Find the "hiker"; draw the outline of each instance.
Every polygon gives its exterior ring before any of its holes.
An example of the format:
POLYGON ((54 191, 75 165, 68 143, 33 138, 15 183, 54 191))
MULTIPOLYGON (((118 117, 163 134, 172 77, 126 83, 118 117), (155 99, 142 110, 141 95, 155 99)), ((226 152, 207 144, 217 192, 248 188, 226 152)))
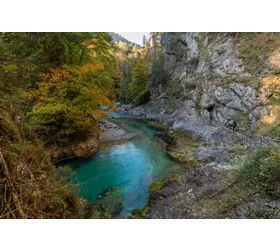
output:
POLYGON ((228 123, 229 128, 233 131, 236 131, 237 124, 235 120, 230 120, 228 123))

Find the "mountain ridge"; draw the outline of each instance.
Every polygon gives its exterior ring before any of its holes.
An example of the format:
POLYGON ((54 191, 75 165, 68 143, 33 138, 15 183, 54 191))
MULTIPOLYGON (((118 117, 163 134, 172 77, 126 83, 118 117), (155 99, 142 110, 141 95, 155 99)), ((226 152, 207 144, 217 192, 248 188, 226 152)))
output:
POLYGON ((120 41, 129 45, 130 43, 133 46, 137 45, 135 46, 140 49, 141 47, 142 49, 142 46, 125 38, 117 33, 113 32, 108 32, 108 33, 113 39, 113 41, 117 43, 120 42, 120 41))

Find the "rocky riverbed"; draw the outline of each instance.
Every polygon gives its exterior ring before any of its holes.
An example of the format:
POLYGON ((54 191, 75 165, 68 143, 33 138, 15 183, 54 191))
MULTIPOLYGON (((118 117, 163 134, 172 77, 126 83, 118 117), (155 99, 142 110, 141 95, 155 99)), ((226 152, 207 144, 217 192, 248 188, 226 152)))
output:
POLYGON ((165 114, 155 109, 148 104, 128 110, 132 114, 153 120, 156 127, 164 127, 168 134, 172 137, 172 132, 178 139, 177 149, 181 149, 185 155, 187 153, 192 160, 203 163, 210 166, 220 168, 234 168, 236 160, 240 160, 241 152, 249 148, 248 147, 242 138, 238 134, 234 134, 224 127, 217 127, 209 125, 195 125, 190 122, 186 122, 181 126, 177 126, 176 118, 171 115, 165 114), (185 146, 189 143, 182 138, 189 138, 189 142, 192 141, 195 147, 191 150, 185 146), (188 154, 192 151, 192 155, 188 154))
POLYGON ((132 133, 129 133, 118 125, 108 120, 104 120, 104 122, 102 123, 100 123, 99 128, 101 129, 101 133, 99 137, 99 141, 102 143, 102 142, 113 141, 123 140, 127 140, 136 135, 132 133))
MULTIPOLYGON (((248 145, 244 141, 238 134, 230 133, 227 129, 208 125, 194 126, 188 126, 188 123, 183 129, 173 126, 174 122, 170 116, 151 111, 149 104, 134 108, 128 111, 135 115, 139 115, 145 118, 151 118, 146 121, 149 125, 161 130, 164 136, 160 137, 167 143, 166 150, 170 155, 186 165, 186 170, 181 174, 168 179, 151 191, 149 201, 144 209, 145 218, 216 218, 223 215, 217 214, 219 201, 223 195, 224 191, 231 180, 229 177, 231 170, 241 165, 249 151, 248 145)), ((245 212, 242 213, 238 212, 242 207, 233 211, 227 216, 233 218, 246 216, 245 212)), ((128 218, 138 218, 143 211, 128 218)))
MULTIPOLYGON (((169 154, 187 165, 193 167, 174 180, 168 180, 160 185, 158 190, 152 190, 149 203, 142 212, 149 218, 218 218, 218 208, 222 211, 229 209, 233 210, 225 216, 231 218, 243 218, 249 217, 249 210, 258 207, 268 209, 263 199, 252 202, 242 200, 241 193, 247 191, 240 187, 235 189, 235 184, 228 189, 234 190, 227 196, 223 196, 223 189, 232 182, 230 177, 232 170, 241 166, 253 147, 254 141, 249 144, 244 138, 244 134, 255 134, 261 121, 273 115, 272 105, 267 105, 267 101, 273 94, 263 80, 273 68, 268 51, 262 50, 258 56, 258 60, 252 61, 252 56, 257 49, 253 46, 248 46, 247 35, 234 36, 230 34, 214 33, 170 33, 162 37, 161 44, 163 48, 163 64, 164 80, 150 83, 150 101, 137 107, 129 109, 128 113, 147 119, 153 119, 158 127, 163 126, 167 135, 175 138, 175 143, 166 147, 169 154), (232 119, 236 120, 240 134, 231 133, 225 128, 225 124, 232 119), (210 199, 206 199, 208 194, 218 192, 215 190, 222 190, 219 194, 210 199)), ((275 52, 279 49, 274 46, 275 52)))

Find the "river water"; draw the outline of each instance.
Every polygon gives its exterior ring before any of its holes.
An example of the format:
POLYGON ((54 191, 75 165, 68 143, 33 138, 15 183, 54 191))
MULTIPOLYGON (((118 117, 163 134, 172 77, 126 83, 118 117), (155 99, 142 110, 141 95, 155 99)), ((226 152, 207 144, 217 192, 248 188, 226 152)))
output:
POLYGON ((79 184, 79 195, 83 197, 91 203, 102 204, 105 209, 108 213, 121 214, 128 213, 137 208, 143 208, 148 198, 148 191, 149 187, 153 182, 164 179, 169 176, 176 174, 182 167, 180 164, 167 155, 157 136, 160 132, 147 126, 138 119, 124 113, 112 113, 115 122, 130 133, 136 134, 133 138, 125 141, 112 142, 105 146, 92 156, 85 159, 79 158, 60 163, 60 165, 69 165, 73 170, 74 174, 71 180, 72 183, 79 184))

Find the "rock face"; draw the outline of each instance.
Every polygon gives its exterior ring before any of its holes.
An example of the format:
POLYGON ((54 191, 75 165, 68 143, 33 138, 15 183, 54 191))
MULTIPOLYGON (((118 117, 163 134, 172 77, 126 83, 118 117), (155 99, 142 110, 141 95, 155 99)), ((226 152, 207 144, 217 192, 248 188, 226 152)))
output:
MULTIPOLYGON (((237 148, 237 144, 242 142, 242 138, 235 137, 224 128, 225 124, 232 119, 236 120, 239 131, 252 132, 259 124, 260 118, 269 114, 269 108, 262 103, 271 95, 268 88, 259 89, 258 82, 264 77, 262 72, 254 73, 244 59, 244 55, 240 51, 239 41, 232 34, 208 33, 168 33, 162 37, 161 43, 164 49, 164 62, 165 80, 151 87, 151 101, 144 105, 133 108, 128 111, 135 115, 159 120, 160 122, 170 126, 174 130, 178 130, 187 134, 194 139, 200 139, 207 143, 207 147, 198 149, 196 156, 198 161, 206 162, 211 165, 226 165, 229 160, 227 149, 237 148)), ((262 62, 265 69, 266 62, 262 62)))
MULTIPOLYGON (((179 130, 189 135, 194 139, 201 139, 207 144, 198 146, 195 152, 195 160, 201 163, 202 167, 189 170, 178 179, 167 180, 162 187, 151 194, 149 202, 149 209, 147 213, 147 218, 206 218, 205 210, 198 204, 225 187, 220 177, 225 168, 235 167, 236 161, 240 166, 248 151, 248 142, 242 138, 242 134, 231 133, 223 128, 228 119, 235 119, 240 130, 254 132, 255 127, 259 125, 260 118, 270 114, 270 107, 265 105, 265 101, 273 94, 268 86, 259 87, 260 81, 269 69, 269 60, 261 62, 261 69, 257 70, 250 64, 245 55, 247 48, 242 50, 242 44, 236 36, 229 33, 225 34, 217 33, 168 33, 162 37, 162 43, 164 50, 164 64, 165 80, 151 87, 151 101, 146 104, 129 110, 132 114, 148 118, 153 118, 169 126, 174 130, 179 130), (238 156, 237 160, 233 159, 238 156)), ((228 217, 233 218, 248 218, 249 210, 258 204, 242 204, 228 217)), ((279 69, 279 58, 275 57, 274 63, 279 69)), ((274 208, 280 204, 268 204, 274 208)), ((260 51, 252 51, 256 54, 260 51)), ((269 205, 263 203, 264 207, 269 205)))
POLYGON ((105 119, 104 123, 100 124, 100 126, 99 126, 102 132, 101 133, 99 137, 99 140, 102 141, 114 140, 118 139, 126 134, 126 131, 125 131, 121 128, 117 126, 117 125, 106 120, 105 119))
POLYGON ((100 137, 94 136, 90 137, 87 139, 77 143, 68 145, 69 146, 50 148, 49 150, 52 160, 55 162, 65 159, 77 157, 86 157, 95 153, 98 149, 100 144, 104 142, 122 140, 131 139, 136 134, 129 133, 117 125, 107 120, 106 120, 98 125, 101 131, 100 137))
POLYGON ((100 130, 101 128, 101 133, 99 137, 99 141, 101 142, 112 141, 123 140, 132 138, 132 137, 136 135, 129 133, 120 127, 118 125, 107 120, 103 121, 105 122, 99 124, 100 130))
POLYGON ((151 102, 143 108, 134 108, 131 113, 148 117, 160 118, 173 123, 174 128, 183 128, 194 129, 198 126, 222 126, 230 119, 235 119, 239 127, 243 129, 252 129, 259 124, 259 116, 268 114, 268 109, 261 103, 261 98, 265 98, 271 94, 266 90, 259 91, 256 82, 261 79, 261 76, 252 74, 247 71, 247 66, 243 60, 239 47, 238 41, 230 34, 208 33, 182 33, 176 34, 168 33, 163 37, 161 42, 164 48, 164 70, 166 75, 164 83, 159 83, 151 88, 151 102))
POLYGON ((87 140, 74 144, 61 148, 58 148, 50 149, 50 154, 53 161, 54 162, 56 162, 64 159, 76 157, 88 156, 96 152, 98 148, 98 138, 96 137, 89 137, 87 140))

